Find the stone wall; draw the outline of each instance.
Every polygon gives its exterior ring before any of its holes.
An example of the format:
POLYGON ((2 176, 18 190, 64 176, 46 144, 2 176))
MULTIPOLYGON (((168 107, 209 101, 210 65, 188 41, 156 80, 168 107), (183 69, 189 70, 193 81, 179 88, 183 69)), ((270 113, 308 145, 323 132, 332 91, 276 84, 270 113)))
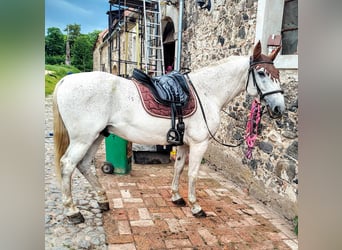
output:
POLYGON ((102 71, 109 72, 108 59, 108 45, 103 43, 104 36, 107 34, 108 30, 107 29, 98 34, 98 38, 94 46, 93 53, 93 71, 102 71))
MULTIPOLYGON (((246 144, 236 148, 226 148, 213 141, 211 142, 207 152, 205 158, 214 168, 238 184, 248 193, 276 210, 291 221, 298 213, 297 197, 298 193, 298 70, 280 70, 281 86, 285 92, 286 111, 283 117, 278 119, 271 119, 265 111, 262 117, 257 141, 253 154, 253 158, 249 160, 245 156, 246 144)), ((247 55, 251 54, 255 39, 257 0, 212 0, 212 7, 210 11, 204 9, 200 10, 196 4, 196 0, 192 0, 185 3, 182 61, 181 66, 194 70, 231 55, 247 55)), ((243 93, 225 108, 221 113, 222 122, 216 137, 228 143, 236 144, 238 139, 243 138, 252 98, 243 93)))
POLYGON ((200 68, 204 66, 209 62, 216 61, 220 59, 225 58, 231 55, 249 55, 254 44, 257 6, 253 3, 257 1, 224 0, 218 1, 212 1, 212 7, 210 11, 204 9, 200 10, 196 4, 196 0, 191 0, 186 3, 185 8, 183 28, 184 27, 182 49, 182 66, 194 69, 200 68))
MULTIPOLYGON (((249 160, 244 156, 247 149, 245 142, 240 147, 232 148, 226 148, 215 142, 211 142, 205 158, 215 169, 219 171, 242 187, 246 192, 266 204, 271 206, 290 220, 294 218, 297 214, 298 178, 298 101, 297 97, 298 93, 298 81, 296 73, 288 70, 281 72, 281 77, 282 87, 285 91, 286 111, 282 118, 276 119, 271 119, 268 115, 266 109, 264 110, 254 150, 252 152, 253 158, 249 160)), ((245 92, 235 99, 233 103, 228 104, 221 113, 221 124, 219 130, 216 135, 217 138, 231 144, 236 144, 245 134, 245 127, 252 99, 245 92)))

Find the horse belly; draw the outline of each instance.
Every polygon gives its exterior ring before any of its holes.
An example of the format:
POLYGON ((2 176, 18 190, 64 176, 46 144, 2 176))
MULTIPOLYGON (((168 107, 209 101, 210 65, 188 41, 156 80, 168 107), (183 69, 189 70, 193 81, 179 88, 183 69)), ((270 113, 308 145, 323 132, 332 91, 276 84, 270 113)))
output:
POLYGON ((112 117, 110 132, 111 132, 129 141, 141 144, 150 145, 163 145, 167 144, 166 137, 167 132, 171 127, 171 121, 167 119, 160 118, 154 117, 148 114, 144 109, 139 100, 138 101, 140 102, 132 103, 123 109, 113 110, 114 114, 112 117))

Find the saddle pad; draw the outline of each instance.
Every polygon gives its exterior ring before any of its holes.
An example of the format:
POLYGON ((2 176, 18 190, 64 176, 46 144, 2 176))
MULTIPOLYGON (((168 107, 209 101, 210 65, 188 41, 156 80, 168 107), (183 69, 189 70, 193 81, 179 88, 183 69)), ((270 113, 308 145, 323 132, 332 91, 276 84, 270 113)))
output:
POLYGON ((146 73, 141 70, 134 68, 132 77, 140 83, 143 84, 149 88, 157 102, 169 106, 173 103, 175 104, 184 106, 189 100, 189 87, 184 75, 177 71, 172 71, 171 73, 159 76, 153 77, 149 77, 146 73))
MULTIPOLYGON (((162 104, 157 102, 148 87, 145 86, 135 79, 132 79, 137 88, 143 105, 147 113, 148 113, 153 116, 163 118, 170 119, 171 117, 171 108, 162 104)), ((184 118, 191 116, 196 110, 197 109, 197 105, 196 100, 193 93, 192 88, 189 89, 191 89, 190 93, 190 97, 188 103, 182 109, 182 113, 184 118)))

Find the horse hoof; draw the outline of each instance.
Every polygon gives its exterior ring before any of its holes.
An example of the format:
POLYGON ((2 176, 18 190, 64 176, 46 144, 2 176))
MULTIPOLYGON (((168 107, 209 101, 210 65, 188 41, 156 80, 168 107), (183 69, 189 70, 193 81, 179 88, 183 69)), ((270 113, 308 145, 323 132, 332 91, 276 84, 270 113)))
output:
POLYGON ((106 202, 98 202, 99 208, 102 212, 110 210, 109 209, 109 202, 108 201, 106 202))
POLYGON ((182 198, 179 199, 171 202, 174 202, 172 203, 178 206, 185 206, 186 204, 185 200, 182 198))
POLYGON ((196 218, 200 218, 207 217, 207 214, 202 210, 200 210, 200 211, 194 214, 193 214, 196 218))
POLYGON ((83 215, 79 212, 73 215, 67 216, 70 223, 75 224, 83 223, 85 221, 83 215))

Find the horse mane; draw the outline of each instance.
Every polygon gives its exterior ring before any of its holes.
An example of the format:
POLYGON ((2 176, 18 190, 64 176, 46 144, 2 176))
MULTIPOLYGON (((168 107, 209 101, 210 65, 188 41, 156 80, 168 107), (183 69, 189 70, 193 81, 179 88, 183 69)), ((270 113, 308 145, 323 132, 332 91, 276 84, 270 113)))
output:
POLYGON ((204 71, 202 70, 213 68, 211 67, 222 66, 224 64, 234 60, 237 58, 241 58, 244 56, 231 55, 231 56, 223 58, 219 60, 212 62, 208 65, 204 67, 203 67, 193 70, 193 72, 204 71))
POLYGON ((65 152, 70 143, 69 136, 62 119, 58 108, 57 99, 57 89, 58 85, 57 85, 54 92, 53 99, 53 130, 54 144, 55 160, 55 164, 56 176, 60 184, 61 184, 61 180, 62 176, 61 174, 62 168, 61 170, 60 160, 62 156, 65 152))

